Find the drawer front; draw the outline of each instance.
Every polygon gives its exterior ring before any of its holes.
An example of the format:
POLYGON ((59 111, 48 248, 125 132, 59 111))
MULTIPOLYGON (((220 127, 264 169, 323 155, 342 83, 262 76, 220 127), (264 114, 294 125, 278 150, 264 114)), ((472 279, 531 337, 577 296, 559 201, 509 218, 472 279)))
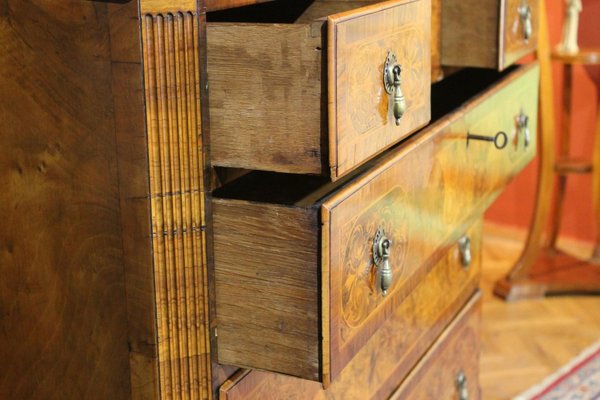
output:
POLYGON ((483 213, 512 177, 530 161, 535 153, 538 67, 532 66, 512 74, 477 100, 454 113, 451 120, 432 128, 439 131, 427 140, 404 149, 374 170, 343 189, 325 202, 322 208, 323 233, 322 264, 322 309, 324 333, 323 355, 330 363, 332 376, 336 375, 411 291, 432 265, 433 258, 440 248, 457 240, 474 219, 483 213), (500 130, 506 132, 507 146, 502 150, 497 150, 492 142, 467 140, 468 132, 493 135, 500 130), (374 244, 379 231, 390 240, 388 262, 376 262, 374 244), (526 149, 524 145, 525 132, 516 128, 515 119, 522 110, 529 116, 530 141, 526 149), (384 271, 388 271, 392 281, 384 297, 382 288, 384 271))
POLYGON ((538 14, 538 0, 443 0, 442 5, 442 14, 441 61, 443 65, 454 66, 465 66, 491 68, 501 70, 513 64, 522 57, 533 52, 537 46, 538 14))
POLYGON ((284 375, 254 370, 242 372, 221 387, 219 398, 229 400, 255 400, 293 398, 310 400, 321 399, 346 399, 350 400, 379 399, 387 399, 409 373, 418 360, 422 357, 468 301, 478 286, 481 266, 481 220, 465 233, 471 238, 472 264, 468 269, 463 266, 458 244, 454 243, 442 250, 443 256, 425 277, 420 281, 416 287, 397 307, 378 331, 373 333, 370 339, 326 389, 319 383, 284 375))
POLYGON ((503 0, 504 7, 503 9, 504 15, 502 21, 500 37, 500 55, 499 64, 502 69, 507 67, 513 64, 524 56, 531 53, 535 50, 537 45, 539 9, 538 0, 503 0))
POLYGON ((480 333, 480 312, 481 305, 480 296, 476 295, 436 342, 398 389, 391 397, 392 400, 408 399, 415 400, 427 400, 431 399, 442 400, 453 400, 459 398, 478 400, 481 396, 478 380, 479 372, 480 333))
POLYGON ((427 123, 430 119, 431 29, 431 0, 403 0, 379 4, 328 17, 328 75, 330 162, 334 179, 341 176, 427 123), (383 78, 386 65, 391 69, 396 65, 400 66, 399 87, 395 89, 393 74, 390 75, 387 92, 383 78), (397 91, 404 97, 405 113, 394 113, 394 98, 397 91), (391 52, 394 58, 388 65, 385 60, 391 52), (401 117, 396 121, 395 115, 401 117))

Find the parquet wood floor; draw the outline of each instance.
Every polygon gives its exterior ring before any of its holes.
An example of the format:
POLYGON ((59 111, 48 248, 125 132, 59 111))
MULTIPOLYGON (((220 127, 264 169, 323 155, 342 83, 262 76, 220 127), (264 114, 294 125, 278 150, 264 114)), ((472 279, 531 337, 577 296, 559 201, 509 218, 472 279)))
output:
MULTIPOLYGON (((482 284, 484 302, 483 308, 482 347, 480 378, 484 400, 509 399, 541 381, 600 338, 600 296, 564 296, 535 300, 524 300, 511 303, 507 303, 493 296, 492 291, 495 281, 506 273, 519 255, 525 238, 525 232, 492 224, 485 223, 482 284)), ((559 247, 579 256, 588 256, 591 252, 591 245, 570 240, 559 240, 559 247)))

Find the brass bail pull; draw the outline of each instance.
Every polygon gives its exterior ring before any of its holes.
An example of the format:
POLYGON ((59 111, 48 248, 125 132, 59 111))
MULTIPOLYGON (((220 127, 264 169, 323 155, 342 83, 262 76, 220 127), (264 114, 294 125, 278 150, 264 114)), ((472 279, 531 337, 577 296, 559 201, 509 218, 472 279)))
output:
POLYGON ((383 78, 385 91, 390 95, 393 95, 393 104, 392 109, 396 125, 400 125, 400 121, 406 110, 406 105, 404 96, 401 87, 401 77, 402 67, 397 62, 396 56, 391 50, 388 54, 384 64, 383 78))
POLYGON ((393 68, 394 80, 394 87, 393 108, 393 112, 395 120, 396 125, 400 125, 400 120, 404 114, 406 108, 404 96, 401 89, 401 81, 400 77, 401 71, 401 65, 397 65, 393 68))
POLYGON ((523 29, 523 37, 526 43, 531 38, 532 32, 532 14, 531 7, 525 2, 519 7, 518 11, 523 29))
POLYGON ((393 276, 389 260, 390 253, 390 249, 392 242, 386 236, 384 230, 380 228, 377 232, 373 244, 373 257, 374 263, 377 269, 377 286, 381 291, 383 296, 385 297, 392 283, 393 276))
POLYGON ((465 269, 469 268, 472 262, 471 243, 469 236, 463 236, 458 241, 460 256, 462 265, 465 269))
POLYGON ((468 394, 467 378, 464 372, 460 371, 457 375, 456 380, 456 387, 458 394, 458 399, 461 400, 468 400, 469 397, 468 394))

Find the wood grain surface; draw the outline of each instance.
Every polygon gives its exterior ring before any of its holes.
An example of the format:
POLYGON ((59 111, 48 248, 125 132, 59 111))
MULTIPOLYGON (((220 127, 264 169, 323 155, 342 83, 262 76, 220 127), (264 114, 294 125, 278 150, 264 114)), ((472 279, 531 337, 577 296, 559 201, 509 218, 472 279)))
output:
POLYGON ((0 366, 0 399, 124 399, 130 397, 127 320, 115 134, 115 116, 112 98, 109 16, 107 4, 67 0, 59 2, 1 0, 0 5, 0 116, 2 122, 0 161, 0 219, 0 366))
POLYGON ((502 70, 506 68, 522 57, 535 51, 537 44, 537 26, 539 13, 537 0, 529 0, 525 3, 530 4, 532 16, 532 36, 527 42, 523 37, 523 26, 517 9, 525 2, 521 0, 488 0, 484 1, 472 0, 443 0, 442 5, 442 34, 441 61, 443 65, 454 66, 465 66, 491 68, 502 70))
POLYGON ((257 367, 315 380, 319 380, 319 322, 318 295, 319 291, 318 272, 318 216, 315 210, 229 200, 214 199, 213 205, 216 299, 218 330, 218 358, 220 363, 257 367))
POLYGON ((330 283, 323 288, 323 327, 329 327, 330 332, 324 331, 324 359, 330 358, 332 375, 336 374, 368 339, 371 332, 383 323, 386 317, 410 291, 432 264, 430 257, 442 246, 458 239, 458 235, 491 204, 510 179, 530 161, 535 153, 535 142, 525 149, 522 134, 515 128, 515 118, 522 108, 531 117, 530 128, 534 132, 537 112, 537 93, 538 71, 537 67, 528 67, 515 72, 476 100, 471 101, 424 131, 422 139, 429 138, 413 147, 406 146, 379 163, 376 167, 337 192, 323 203, 324 242, 321 281, 330 283), (369 247, 378 228, 383 228, 392 241, 391 256, 394 284, 385 298, 373 287, 372 262, 369 247), (510 145, 501 152, 488 142, 471 142, 466 146, 466 132, 493 134, 499 131, 508 132, 510 145))
POLYGON ((327 39, 329 155, 329 164, 332 179, 337 179, 429 122, 430 118, 431 36, 431 0, 400 0, 395 2, 384 2, 359 9, 329 16, 327 25, 328 33, 327 39), (393 96, 386 93, 382 83, 383 66, 389 51, 394 53, 401 68, 401 89, 406 102, 405 113, 397 126, 393 114, 393 96))
POLYGON ((187 9, 172 9, 166 13, 147 13, 142 15, 142 32, 147 136, 148 150, 153 268, 160 392, 162 397, 187 399, 210 398, 211 371, 207 274, 205 248, 204 186, 199 78, 200 80, 198 48, 199 26, 198 15, 194 6, 187 9))
POLYGON ((500 40, 499 65, 501 70, 513 64, 526 55, 533 53, 537 49, 538 37, 539 11, 539 5, 538 0, 504 0, 504 16, 502 22, 500 35, 502 36, 500 40), (531 18, 532 30, 531 37, 526 41, 524 37, 523 24, 519 12, 519 7, 527 3, 531 10, 531 18))
POLYGON ((481 321, 481 297, 478 293, 470 301, 424 357, 419 362, 399 388, 390 398, 390 400, 410 399, 421 400, 440 399, 456 399, 458 394, 457 377, 461 372, 466 378, 466 387, 468 398, 477 400, 481 398, 481 391, 479 385, 479 364, 481 321))
POLYGON ((321 145, 322 118, 321 101, 321 54, 323 46, 320 31, 321 22, 312 27, 308 24, 264 24, 212 23, 207 24, 207 46, 211 127, 211 161, 213 165, 220 166, 298 173, 322 173, 323 157, 321 145))
POLYGON ((480 234, 481 224, 477 223, 467 232, 472 239, 473 263, 467 271, 460 264, 457 247, 453 244, 444 249, 444 256, 399 307, 393 311, 380 330, 373 333, 371 338, 326 390, 318 383, 283 375, 253 370, 242 371, 235 375, 221 387, 220 397, 227 400, 296 398, 307 399, 387 399, 429 347, 441 333, 467 301, 478 285, 480 270, 480 234))
MULTIPOLYGON (((253 287, 248 296, 254 307, 261 310, 261 319, 272 324, 280 318, 268 314, 273 310, 288 307, 305 310, 310 319, 319 300, 304 296, 275 301, 276 309, 266 296, 255 296, 256 289, 296 282, 295 273, 303 265, 306 272, 317 269, 313 254, 321 253, 322 372, 320 376, 303 374, 304 378, 320 379, 326 384, 340 372, 435 264, 443 247, 455 242, 471 223, 481 215, 510 179, 530 161, 535 151, 535 140, 525 149, 523 134, 516 128, 515 119, 521 110, 530 116, 530 129, 534 131, 537 106, 538 68, 534 65, 518 69, 476 98, 456 108, 402 147, 379 160, 371 168, 327 197, 323 203, 320 218, 322 231, 315 221, 311 224, 289 225, 296 219, 317 221, 316 211, 319 204, 307 196, 296 202, 284 203, 271 191, 273 198, 246 182, 255 178, 243 178, 226 186, 224 197, 214 199, 215 259, 218 299, 253 287), (374 285, 374 268, 371 254, 373 239, 378 228, 384 228, 392 242, 391 259, 394 283, 385 299, 374 285), (508 132, 509 144, 502 152, 488 142, 467 141, 467 132, 493 135, 499 131, 508 132), (247 249, 257 252, 250 262, 247 249), (298 243, 302 243, 302 252, 296 255, 298 243), (220 294, 220 285, 227 285, 220 294)), ((228 357, 221 360, 238 365, 296 374, 286 363, 292 351, 277 353, 269 343, 273 338, 262 335, 258 337, 252 335, 253 314, 239 306, 239 299, 235 299, 232 307, 222 308, 218 303, 217 317, 221 326, 223 319, 245 326, 234 334, 232 327, 220 335, 218 343, 243 355, 236 359, 228 357), (250 345, 248 341, 263 351, 245 351, 250 345)), ((281 328, 276 340, 292 340, 293 331, 281 328)), ((454 102, 455 89, 449 85, 447 93, 454 102)), ((299 357, 306 360, 307 353, 299 352, 299 357)))
POLYGON ((293 23, 263 23, 260 15, 235 22, 208 22, 208 73, 210 77, 211 162, 218 166, 296 173, 328 174, 335 180, 423 125, 429 120, 430 46, 430 0, 399 0, 347 11, 352 6, 362 6, 370 2, 315 2, 293 23), (398 128, 391 116, 391 97, 385 94, 381 78, 383 65, 388 52, 392 47, 404 69, 403 91, 407 99, 408 111, 398 128), (322 18, 330 13, 339 13, 329 19, 327 26, 322 18), (327 110, 328 97, 334 108, 327 110))
POLYGON ((115 131, 119 173, 119 189, 123 251, 123 264, 126 286, 131 395, 132 399, 154 399, 159 397, 158 377, 156 319, 154 288, 154 279, 151 266, 152 261, 151 220, 149 202, 148 165, 142 73, 142 59, 140 47, 140 26, 136 1, 123 4, 108 4, 111 41, 112 85, 115 123, 115 131))

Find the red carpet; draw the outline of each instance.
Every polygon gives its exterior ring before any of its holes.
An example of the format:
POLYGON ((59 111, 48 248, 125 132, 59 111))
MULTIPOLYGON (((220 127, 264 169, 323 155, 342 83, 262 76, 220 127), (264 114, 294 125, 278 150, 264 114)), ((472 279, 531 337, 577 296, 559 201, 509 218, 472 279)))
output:
POLYGON ((600 340, 583 352, 577 357, 541 383, 530 389, 526 392, 514 398, 516 400, 600 400, 600 340))

